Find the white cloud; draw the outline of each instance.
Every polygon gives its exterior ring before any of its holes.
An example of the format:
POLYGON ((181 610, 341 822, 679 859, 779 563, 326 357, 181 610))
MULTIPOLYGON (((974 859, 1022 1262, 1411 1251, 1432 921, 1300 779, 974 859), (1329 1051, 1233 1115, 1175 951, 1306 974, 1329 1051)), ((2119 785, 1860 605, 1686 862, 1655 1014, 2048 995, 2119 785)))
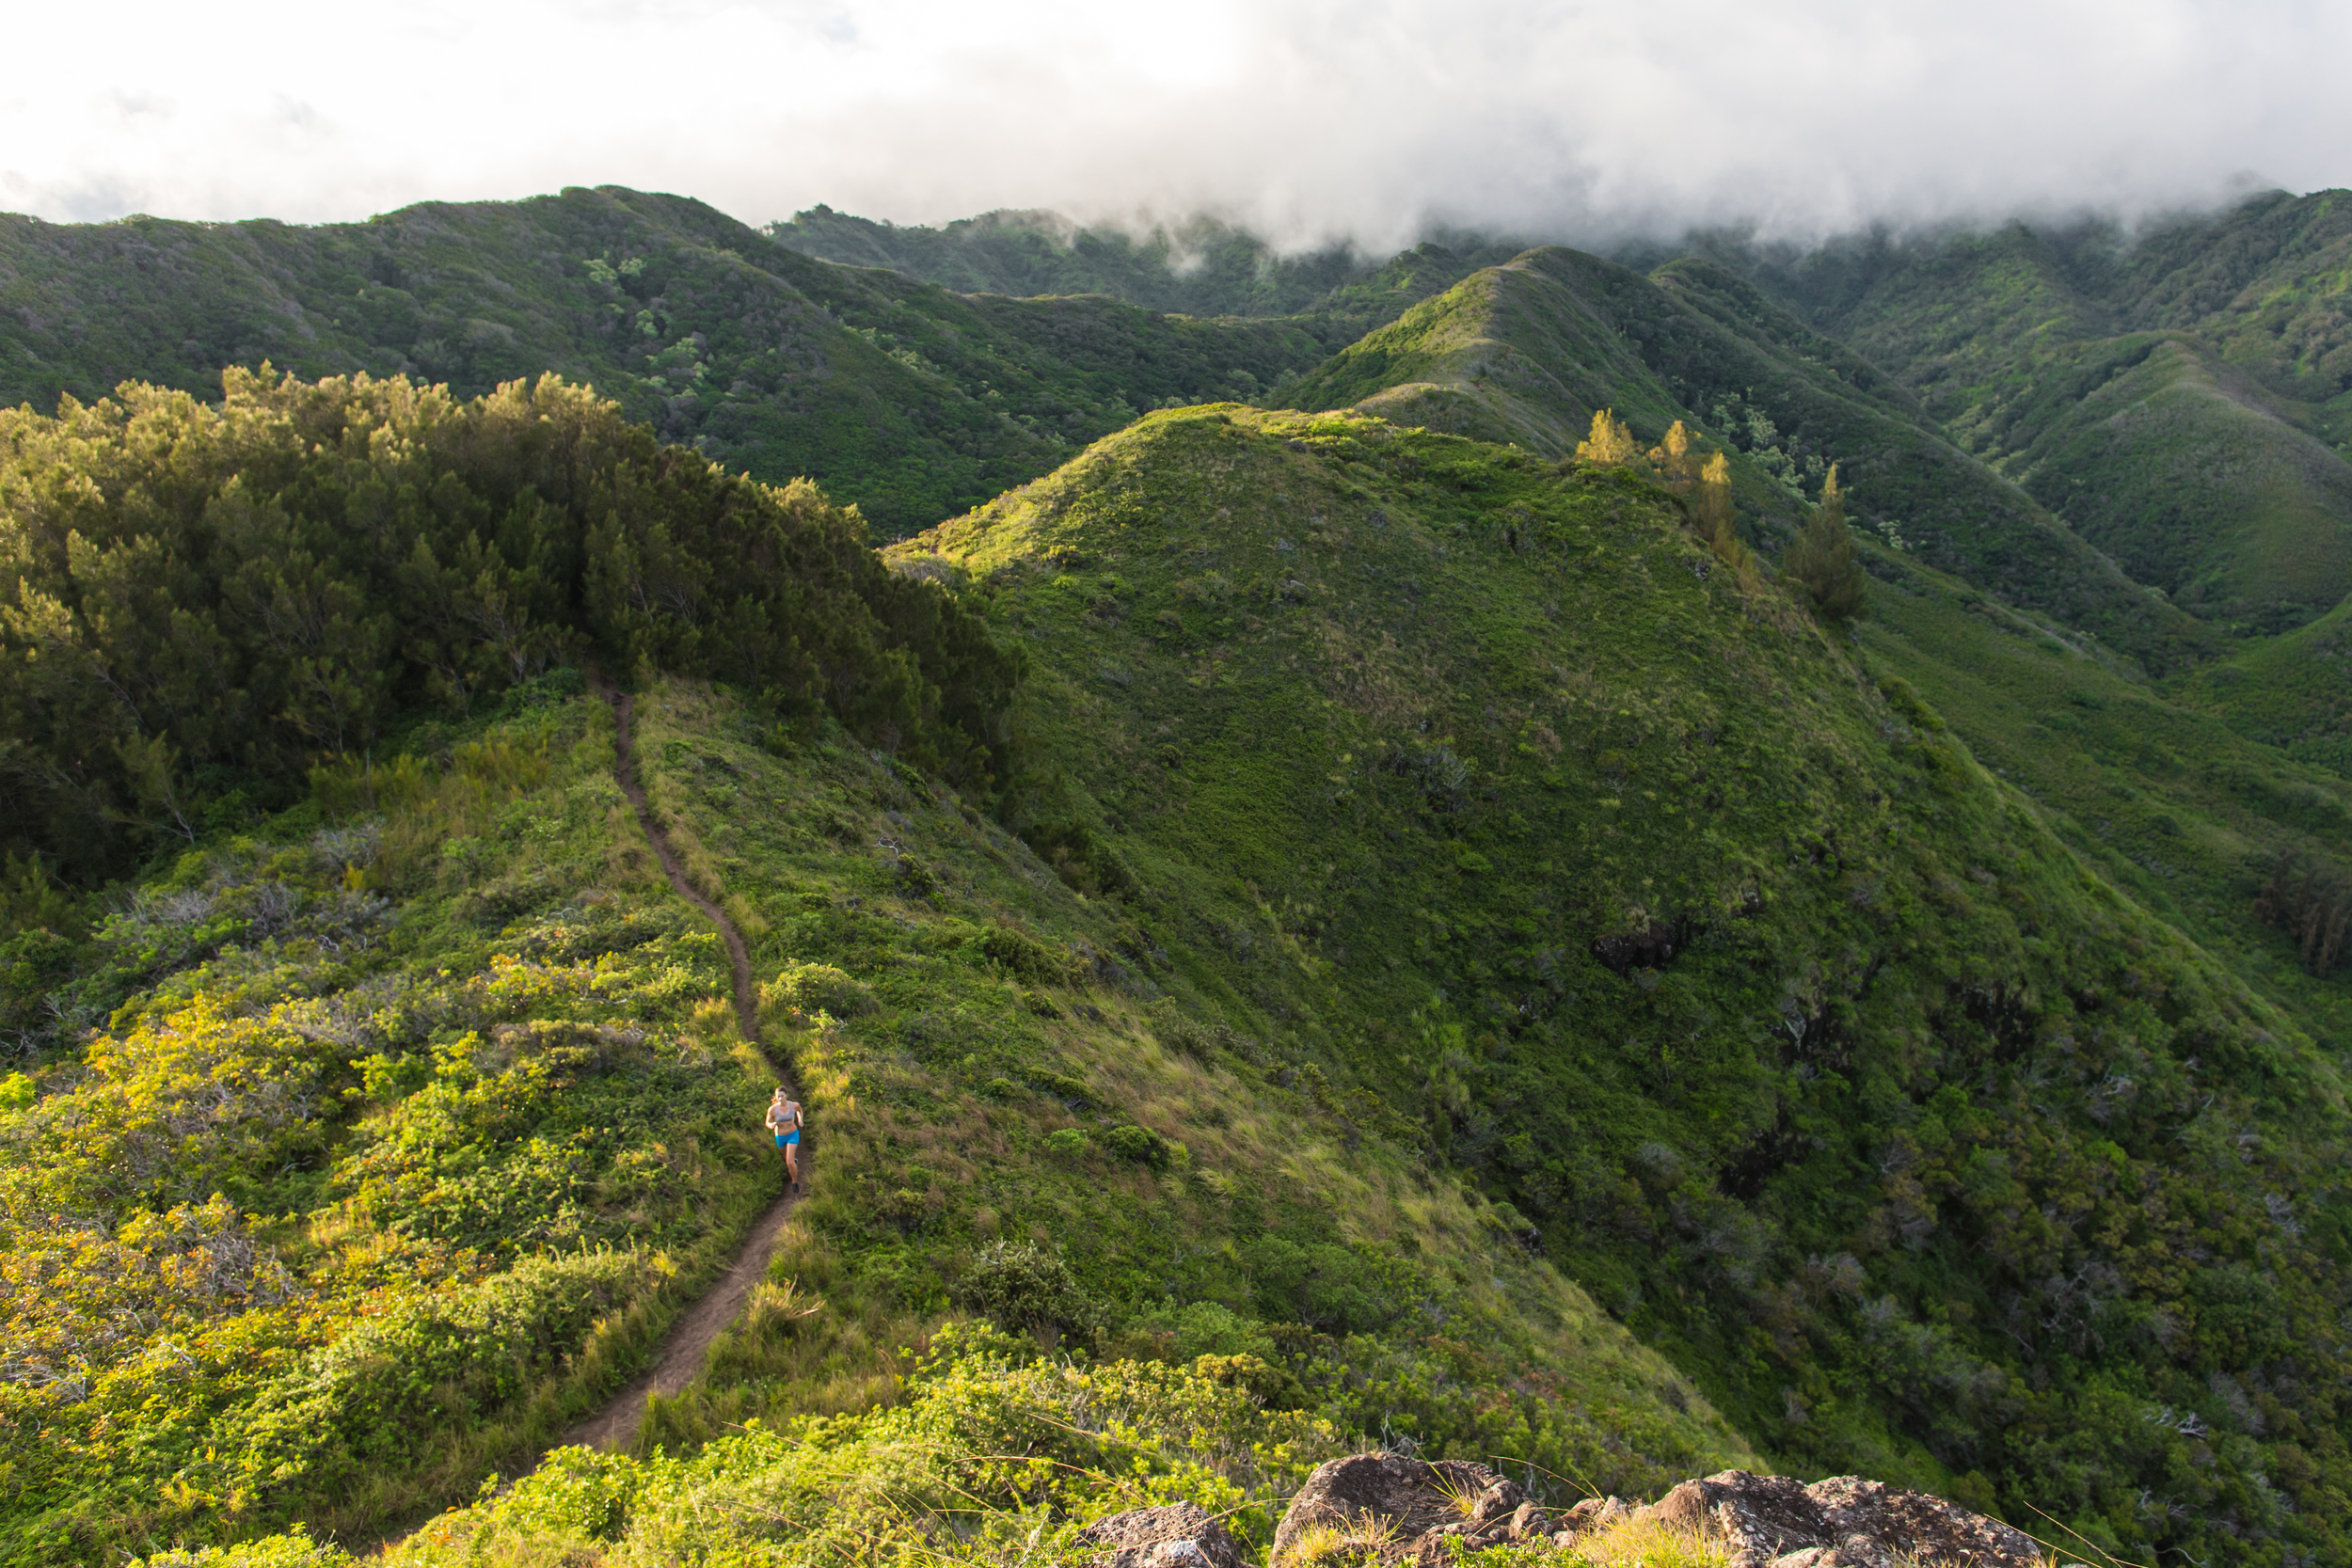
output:
POLYGON ((0 88, 0 205, 67 220, 142 211, 183 217, 354 218, 418 199, 517 197, 573 183, 615 182, 693 194, 755 223, 817 201, 899 221, 934 221, 1002 205, 1053 205, 1086 216, 1212 208, 1297 241, 1345 233, 1379 249, 1435 219, 1569 236, 1738 220, 1801 236, 1876 218, 1933 220, 2083 205, 2128 210, 2205 199, 2248 170, 2299 190, 2352 181, 2352 103, 2334 66, 2352 55, 2352 8, 2275 0, 1991 0, 1965 6, 1876 0, 1670 0, 1647 6, 1454 0, 1200 0, 1186 7, 872 0, 559 0, 334 8, 281 4, 55 8, 11 28, 12 81, 0 88))

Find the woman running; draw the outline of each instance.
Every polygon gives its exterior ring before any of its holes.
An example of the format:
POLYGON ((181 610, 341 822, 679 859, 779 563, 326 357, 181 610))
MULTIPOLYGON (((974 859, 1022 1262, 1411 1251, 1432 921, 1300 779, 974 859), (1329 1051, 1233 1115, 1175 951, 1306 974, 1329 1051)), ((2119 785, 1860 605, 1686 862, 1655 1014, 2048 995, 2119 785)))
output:
POLYGON ((801 1189, 801 1176, 798 1164, 797 1149, 803 1126, 803 1109, 799 1102, 788 1098, 786 1086, 778 1085, 766 1114, 766 1124, 774 1135, 777 1146, 784 1152, 790 1180, 790 1191, 797 1195, 801 1189))

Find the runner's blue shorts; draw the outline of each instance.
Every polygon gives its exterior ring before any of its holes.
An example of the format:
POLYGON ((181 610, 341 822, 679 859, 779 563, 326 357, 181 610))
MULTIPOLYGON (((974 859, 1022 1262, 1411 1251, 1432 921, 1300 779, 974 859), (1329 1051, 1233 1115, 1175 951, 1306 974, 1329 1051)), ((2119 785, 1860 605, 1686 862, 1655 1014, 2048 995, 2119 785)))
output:
POLYGON ((776 1133, 776 1143, 779 1148, 797 1145, 800 1139, 800 1134, 798 1130, 787 1133, 776 1133))

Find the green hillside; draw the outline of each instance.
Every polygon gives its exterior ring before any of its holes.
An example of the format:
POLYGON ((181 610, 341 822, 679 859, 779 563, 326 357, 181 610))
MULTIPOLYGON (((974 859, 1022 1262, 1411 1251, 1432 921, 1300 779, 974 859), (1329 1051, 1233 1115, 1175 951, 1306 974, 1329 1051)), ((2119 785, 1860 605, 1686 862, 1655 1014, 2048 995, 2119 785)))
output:
POLYGON ((2338 616, 2160 688, 2137 678, 2061 623, 2026 613, 1893 551, 1874 550, 1870 615, 1858 636, 1873 666, 1897 673, 1927 694, 1979 761, 2035 800, 2067 846, 2136 901, 2190 936, 2321 1040, 2340 1040, 2352 1026, 2352 1000, 2338 980, 2304 972, 2293 940, 2256 916, 2259 891, 2282 856, 2352 863, 2352 789, 2345 782, 2340 702, 2310 740, 2289 739, 2306 725, 2273 651, 2311 640, 2338 616), (2235 692, 2249 699, 2243 712, 2227 705, 2235 692), (2296 712, 2282 736, 2276 721, 2296 712))
POLYGON ((2196 624, 2148 593, 2004 481, 1957 449, 1910 398, 1869 363, 1795 321, 1719 265, 1678 259, 1645 276, 1597 258, 1552 246, 1483 272, 1373 332, 1282 392, 1295 407, 1355 407, 1557 455, 1572 451, 1595 409, 1613 405, 1643 439, 1656 441, 1676 420, 1733 453, 1741 501, 1772 531, 1785 531, 1833 462, 1838 463, 1860 517, 1925 561, 2024 605, 2049 611, 2152 668, 2165 668, 2204 644, 2196 624))
POLYGON ((1740 246, 1710 247, 1820 328, 1884 368, 1961 441, 2141 580, 2161 587, 2199 617, 2269 634, 2312 620, 2352 591, 2352 348, 2343 309, 2352 283, 2352 204, 2341 191, 2294 198, 2273 192, 2222 214, 2166 224, 2129 237, 2099 225, 2040 230, 2014 224, 1990 234, 1854 242, 1799 258, 1760 255, 1740 246))
MULTIPOLYGON (((1288 930, 1268 969, 1315 973, 1314 1016, 1363 1031, 1343 1046, 1375 1084, 1445 1108, 1434 1140, 1541 1229, 1547 1253, 1672 1356, 1784 1465, 1858 1469, 2051 1506, 2121 1548, 2166 1537, 2135 1489, 2200 1471, 2177 1428, 2189 1392, 2242 1386, 2235 1370, 2166 1371, 2174 1353, 2244 1360, 2255 1347, 2172 1338, 2187 1318, 2217 1326, 2231 1309, 2189 1293, 2240 1289, 2217 1255, 2184 1273, 2168 1227, 2276 1229, 2258 1187, 2238 1186, 2235 1222, 2206 1207, 2237 1154, 2186 1155, 2220 1038, 2248 1100, 2306 1123, 2262 1145, 2315 1172, 2340 1138, 2335 1067, 2267 1005, 2059 846, 2040 811, 1989 778, 1891 673, 1874 684, 1772 594, 1751 599, 1711 572, 1660 498, 1628 474, 1567 473, 1491 448, 1359 419, 1252 416, 1234 410, 1154 417, 1050 480, 890 552, 902 566, 961 579, 1034 650, 1046 729, 1125 875, 1204 928, 1215 867, 1246 866, 1246 894, 1288 930)), ((2341 1255, 2296 1210, 2316 1291, 2332 1300, 2341 1255)))
POLYGON ((1448 238, 1375 266, 1199 223, 1138 240, 1014 213, 930 231, 811 212, 764 236, 693 202, 610 189, 323 226, 1 224, 0 425, 0 1560, 95 1562, 246 1541, 235 1561, 334 1563, 390 1534, 414 1560, 1075 1560, 1085 1520, 1179 1497, 1230 1516, 1254 1551, 1314 1462, 1374 1442, 1502 1462, 1544 1495, 1644 1493, 1730 1463, 1914 1483, 2132 1561, 2352 1562, 2343 1322, 2352 1321, 2341 947, 2352 904, 2352 765, 2341 663, 2347 487, 2341 197, 2275 198, 2127 237, 2095 228, 1845 243, 1799 258, 1708 239, 1647 267, 1448 238), (1776 558, 1836 463, 1872 583, 1864 618, 1825 627, 1647 469, 1576 460, 1597 410, 1726 454, 1744 536, 1776 558), (811 1107, 815 1174, 748 1308, 620 1454, 544 1453, 630 1381, 747 1238, 782 1220, 757 1112, 781 1075, 811 1107), (618 784, 624 710, 653 839, 618 784))
POLYGON ((232 381, 223 410, 151 388, 54 420, 7 415, 10 571, 1 740, 19 778, 126 757, 115 796, 72 796, 11 819, 5 984, 13 1054, 0 1111, 7 1449, 0 1550, 10 1562, 100 1561, 176 1540, 234 1539, 295 1520, 352 1542, 470 1495, 485 1472, 526 1464, 629 1375, 776 1188, 775 1156, 754 1135, 769 1083, 789 1069, 813 1112, 821 1171, 749 1323, 713 1351, 707 1384, 656 1412, 647 1439, 680 1450, 742 1426, 891 1404, 931 1328, 970 1313, 1119 1364, 1180 1362, 1217 1391, 1297 1411, 1310 1453, 1392 1423, 1436 1449, 1501 1453, 1629 1492, 1755 1455, 1680 1375, 1525 1247, 1523 1220, 1423 1158, 1423 1129, 1354 1084, 1347 1060, 1254 958, 1281 927, 1223 891, 1224 940, 1145 929, 1106 843, 1071 815, 1054 754, 1008 727, 1009 672, 952 597, 882 567, 821 496, 735 480, 551 382, 461 405, 408 384, 232 381), (666 887, 616 787, 613 721, 563 660, 592 656, 644 681, 633 754, 670 848, 748 940, 755 1039, 739 1030, 721 939, 666 887), (153 719, 157 626, 213 654, 252 761, 242 772, 153 719), (359 601, 386 609, 368 649, 280 646, 261 634, 359 601), (298 722, 312 688, 351 694, 372 665, 386 673, 336 750, 298 722), (511 544, 533 550, 544 600, 487 607, 511 544), (469 576, 437 584, 413 569, 465 529, 469 576), (264 557, 246 549, 257 495, 275 516, 264 557), (518 668, 501 637, 534 632, 541 657, 518 668), (141 562, 146 623, 117 611, 141 562), (130 854, 144 864, 102 894, 90 884, 130 854))
MULTIPOLYGON (((2058 832, 2143 902, 2216 951, 2312 1029, 2332 1032, 2345 1017, 2338 987, 2301 974, 2291 942, 2255 917, 2256 895, 2282 855, 2345 861, 2344 781, 2328 772, 2338 676, 2324 659, 2299 683, 2282 674, 2304 633, 2219 665, 2187 665, 2177 692, 2149 686, 2142 670, 2226 644, 2130 582, 1951 442, 1878 371, 1795 323, 1708 262, 1675 260, 1646 277, 1577 252, 1543 249, 1479 274, 1354 344, 1289 389, 1301 403, 1344 405, 1559 455, 1575 448, 1596 409, 1611 406, 1650 440, 1677 419, 1731 456, 1735 496, 1759 541, 1788 531, 1799 497, 1834 457, 1866 532, 1878 582, 1868 644, 1932 701, 1977 754, 2056 808, 2058 832), (2162 655, 2140 661, 2085 589, 2105 582, 2109 600, 2152 617, 2169 632, 2162 655), (2272 749, 2273 740, 2301 745, 2301 765, 2272 749), (1950 519, 1939 536, 1918 519, 1950 519)), ((2288 541, 2273 533, 2248 546, 2283 581, 2309 576, 2288 541)), ((2120 497, 2170 495, 2165 469, 2149 467, 2120 497)), ((2062 382, 2040 390, 2035 409, 2070 408, 2062 382)), ((1972 321, 1970 342, 1982 346, 2004 324, 1972 321)))
POLYGON ((2352 621, 2352 600, 2312 622, 2274 638, 2260 641, 2174 683, 2172 695, 2185 705, 2219 714, 2236 732, 2298 758, 2352 778, 2352 684, 2343 669, 2347 621, 2352 621))
POLYGON ((817 262, 695 201, 611 188, 513 203, 426 204, 348 225, 200 224, 137 218, 104 225, 56 225, 0 214, 0 404, 53 412, 59 393, 90 403, 129 378, 216 396, 223 367, 273 365, 304 375, 405 374, 447 385, 463 397, 550 372, 596 388, 663 437, 773 483, 809 476, 892 536, 965 509, 1054 467, 1089 441, 1163 403, 1252 395, 1342 343, 1288 322, 1214 322, 1161 315, 1109 300, 967 300, 892 273, 817 262))

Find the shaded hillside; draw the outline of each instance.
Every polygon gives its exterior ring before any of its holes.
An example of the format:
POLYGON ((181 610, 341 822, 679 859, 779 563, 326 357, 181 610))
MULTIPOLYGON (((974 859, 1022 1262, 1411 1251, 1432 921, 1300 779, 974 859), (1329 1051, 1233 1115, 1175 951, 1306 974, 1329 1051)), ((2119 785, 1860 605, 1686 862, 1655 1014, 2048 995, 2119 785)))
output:
POLYGON ((1430 1118, 1434 1145, 1540 1230, 1546 1251, 1692 1375, 1784 1465, 1901 1477, 2048 1510, 2128 1556, 2266 1531, 2341 1556, 2318 1474, 2289 1514, 2273 1490, 2284 1469, 2344 1451, 2327 1349, 2348 1286, 2337 1162, 2346 1135, 2336 1067, 2270 1006, 2062 847, 2037 809, 1983 771, 1901 680, 1869 681, 1771 590, 1745 594, 1685 535, 1665 498, 1629 473, 1581 470, 1359 417, 1257 415, 1228 409, 1154 416, 1055 476, 888 552, 901 569, 962 583, 1036 659, 1034 724, 1067 773, 1065 816, 1101 825, 1068 849, 1068 875, 1123 895, 1153 940, 1183 934, 1237 956, 1251 983, 1226 1005, 1268 1009, 1430 1118), (2311 1442, 2226 1481, 2227 1454, 2278 1440, 2290 1397, 2311 1442), (2233 1390, 2261 1420, 2220 1413, 2233 1390))
POLYGON ((2295 630, 2254 643, 2174 683, 2176 700, 2221 715, 2234 731, 2303 760, 2331 768, 2339 775, 2352 777, 2352 601, 2295 630))
POLYGON ((958 292, 1017 296, 1104 294, 1144 309, 1206 316, 1317 316, 1334 346, 1476 269, 1506 260, 1519 247, 1484 235, 1443 233, 1382 263, 1343 245, 1283 255, 1250 232, 1207 215, 1152 228, 1140 237, 1120 230, 1083 228, 1055 213, 1000 211, 934 228, 878 223, 818 205, 765 230, 780 245, 843 265, 887 268, 958 292))
POLYGON ((1049 469, 1089 441, 1165 403, 1251 395, 1337 346, 1291 323, 1214 323, 1153 314, 1108 299, 969 302, 892 273, 834 266, 776 245, 699 202, 619 189, 576 190, 519 203, 423 204, 357 224, 300 228, 269 222, 210 225, 136 218, 105 225, 54 225, 0 215, 0 407, 28 401, 47 414, 61 392, 91 402, 129 378, 216 396, 222 367, 273 364, 310 376, 363 371, 443 381, 463 397, 550 371, 596 388, 666 438, 773 483, 806 475, 862 510, 886 536, 931 522, 1049 469))
POLYGON ((2203 666, 2164 686, 2138 679, 2060 622, 2026 612, 1909 558, 1874 548, 1870 614, 1857 634, 1872 666, 1901 675, 1927 695, 1979 760, 2045 810, 2052 828, 2080 857, 2144 907, 2188 934, 2324 1041, 2352 1033, 2352 1002, 2340 979, 2303 972, 2293 939, 2257 916, 2258 892, 2282 857, 2316 856, 2328 863, 2352 863, 2352 788, 2345 784, 2344 703, 2331 702, 2317 737, 2291 742, 2276 729, 2292 688, 2270 653, 2339 623, 2333 616, 2254 652, 2203 666), (2230 705, 2232 693, 2248 699, 2243 712, 2230 705))
POLYGON ((2100 227, 2036 230, 2015 224, 1992 234, 1839 244, 1809 256, 1766 256, 1730 245, 1717 251, 1811 322, 1887 370, 1962 441, 2142 580, 2163 587, 2192 613, 2268 633, 2308 622, 2352 591, 2352 344, 2344 325, 2352 206, 2341 191, 2295 198, 2273 192, 2229 212, 2127 237, 2100 227))
POLYGON ((1480 274, 1370 334, 1284 392, 1296 406, 1357 406, 1558 455, 1572 449, 1595 408, 1613 405, 1643 439, 1657 440, 1674 419, 1738 454, 1743 505, 1781 527, 1836 461, 1856 516, 1929 562, 2020 603, 2050 611, 2135 658, 2160 669, 2201 644, 2197 625, 2125 577, 2018 491, 1956 448, 1905 393, 1867 361, 1798 323, 1723 268, 1696 260, 1673 261, 1647 277, 1581 252, 1547 247, 1480 274))

